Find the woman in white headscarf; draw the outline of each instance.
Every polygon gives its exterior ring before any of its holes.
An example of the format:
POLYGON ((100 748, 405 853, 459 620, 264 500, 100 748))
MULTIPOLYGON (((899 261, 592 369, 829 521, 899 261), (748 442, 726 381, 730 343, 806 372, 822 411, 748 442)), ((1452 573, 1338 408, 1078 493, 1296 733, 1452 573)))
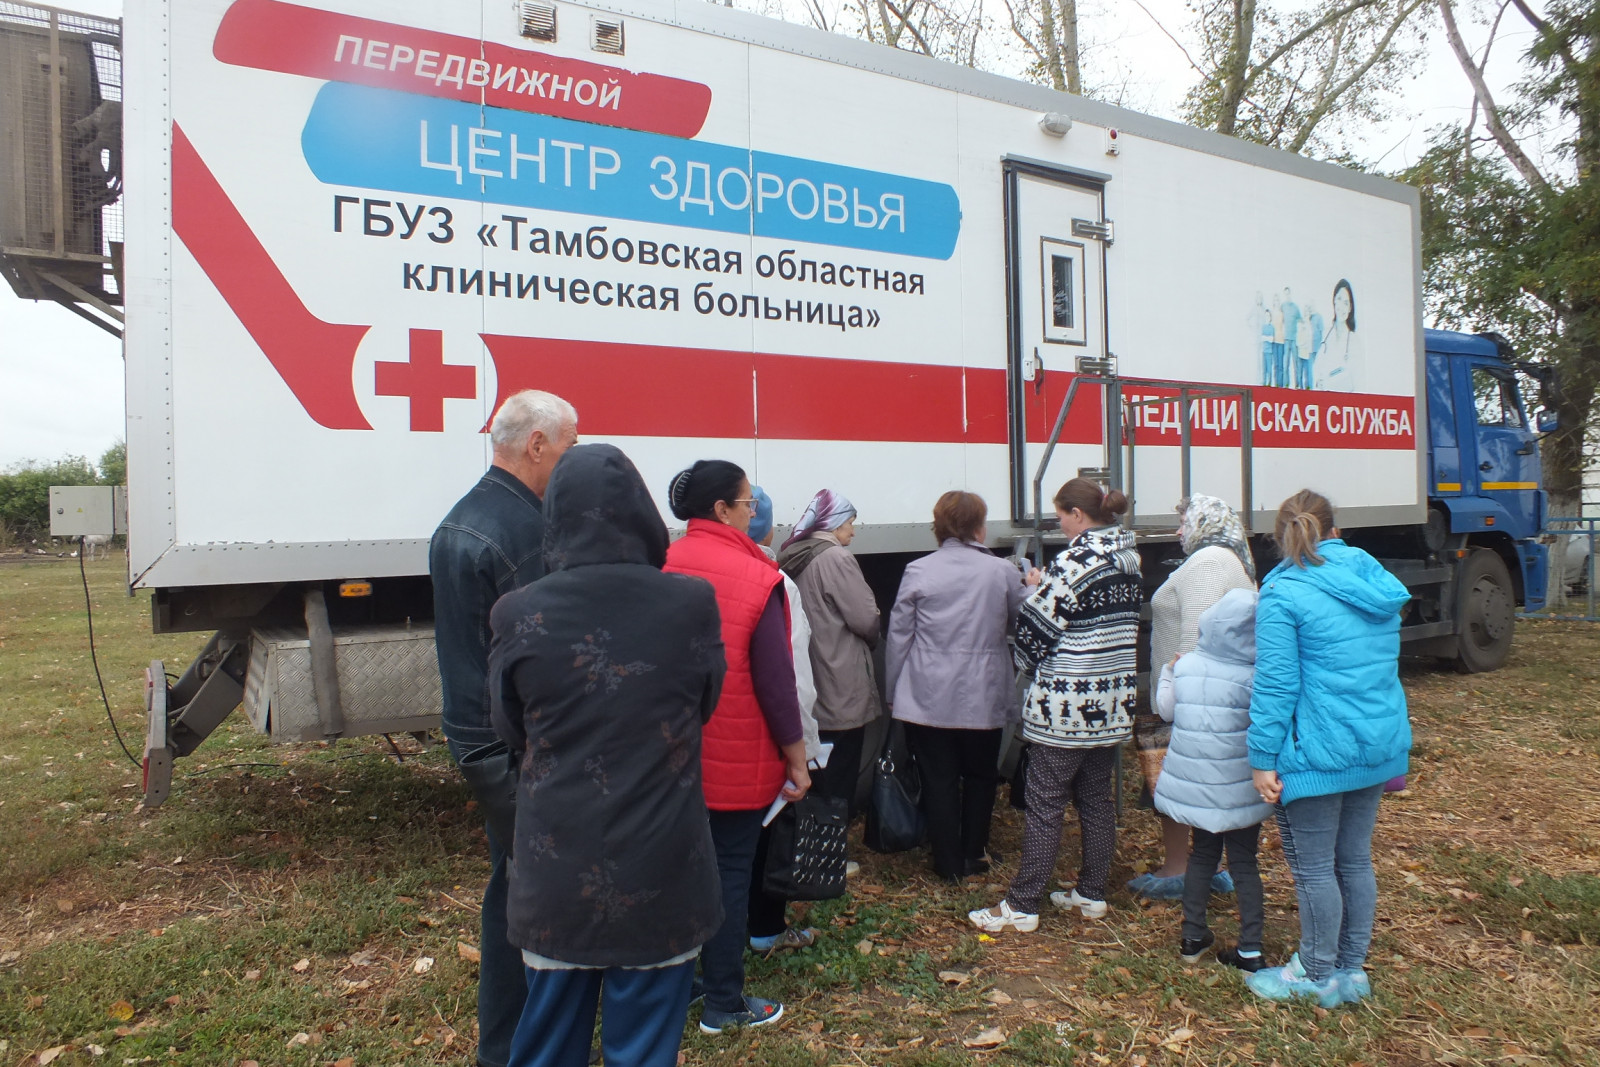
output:
POLYGON ((853 805, 867 725, 881 713, 871 651, 880 642, 880 616, 876 600, 848 546, 853 538, 856 509, 843 495, 824 488, 813 497, 778 556, 779 567, 797 584, 811 629, 810 657, 816 694, 814 712, 821 742, 834 744, 828 764, 814 781, 814 788, 827 795, 842 797, 853 805))
MULTIPOLYGON (((1200 616, 1232 589, 1255 589, 1255 570, 1246 534, 1237 515, 1224 500, 1196 493, 1175 506, 1179 521, 1178 536, 1186 558, 1152 597, 1151 671, 1152 685, 1164 666, 1195 649, 1200 616)), ((1127 884, 1131 892, 1150 899, 1182 899, 1189 844, 1189 828, 1161 814, 1165 860, 1156 870, 1140 875, 1127 884)), ((1154 793, 1170 725, 1153 716, 1142 716, 1136 723, 1136 742, 1148 792, 1154 793)), ((1213 881, 1214 891, 1229 892, 1233 886, 1231 876, 1220 870, 1213 881)))

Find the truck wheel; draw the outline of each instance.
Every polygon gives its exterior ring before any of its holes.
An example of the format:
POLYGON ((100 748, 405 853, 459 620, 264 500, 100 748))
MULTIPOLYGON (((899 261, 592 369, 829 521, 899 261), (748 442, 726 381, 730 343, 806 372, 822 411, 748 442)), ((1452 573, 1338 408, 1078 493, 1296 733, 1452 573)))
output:
POLYGON ((1457 669, 1464 673, 1479 673, 1497 670, 1506 663, 1512 643, 1515 611, 1514 591, 1510 575, 1503 560, 1493 550, 1477 549, 1467 558, 1458 577, 1457 607, 1459 614, 1457 669))

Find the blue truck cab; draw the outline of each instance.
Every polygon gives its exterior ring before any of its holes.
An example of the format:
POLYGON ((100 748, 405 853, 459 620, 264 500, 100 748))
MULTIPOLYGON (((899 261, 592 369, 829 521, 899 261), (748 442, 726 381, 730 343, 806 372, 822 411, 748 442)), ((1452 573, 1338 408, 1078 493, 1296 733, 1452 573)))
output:
POLYGON ((1517 607, 1539 611, 1545 603, 1549 562, 1548 546, 1540 538, 1546 524, 1547 499, 1541 483, 1538 425, 1532 424, 1517 375, 1542 371, 1517 362, 1507 342, 1496 336, 1429 330, 1425 332, 1427 422, 1429 433, 1427 468, 1428 519, 1408 552, 1392 537, 1381 548, 1385 562, 1415 593, 1402 632, 1409 652, 1446 656, 1468 672, 1498 669, 1508 657, 1517 607))

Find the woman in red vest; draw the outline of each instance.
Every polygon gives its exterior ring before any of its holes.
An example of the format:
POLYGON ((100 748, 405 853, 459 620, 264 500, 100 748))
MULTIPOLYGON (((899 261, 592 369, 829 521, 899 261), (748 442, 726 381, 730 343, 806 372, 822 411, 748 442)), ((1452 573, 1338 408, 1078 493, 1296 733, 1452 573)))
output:
POLYGON ((721 634, 728 668, 718 705, 703 729, 702 763, 704 791, 720 877, 723 924, 701 952, 705 999, 701 1031, 716 1034, 731 1026, 757 1026, 775 1022, 784 1014, 782 1004, 744 995, 744 952, 747 941, 747 913, 754 857, 764 814, 780 793, 791 802, 802 798, 810 786, 790 641, 788 615, 780 572, 746 533, 755 510, 750 484, 741 467, 727 461, 703 460, 674 477, 668 492, 671 511, 687 524, 687 534, 668 549, 665 571, 701 577, 713 585, 721 618, 721 634))

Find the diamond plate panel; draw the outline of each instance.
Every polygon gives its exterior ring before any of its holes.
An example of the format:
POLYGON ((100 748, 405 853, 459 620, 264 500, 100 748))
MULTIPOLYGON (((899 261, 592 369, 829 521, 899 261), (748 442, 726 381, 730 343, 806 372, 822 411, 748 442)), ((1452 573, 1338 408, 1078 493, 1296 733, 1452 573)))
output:
MULTIPOLYGON (((432 629, 395 625, 335 630, 334 643, 346 736, 437 727, 443 702, 432 629)), ((252 694, 265 708, 272 738, 284 742, 322 739, 323 731, 316 704, 308 639, 302 631, 282 629, 255 631, 252 636, 251 676, 247 681, 247 706, 252 694)))

